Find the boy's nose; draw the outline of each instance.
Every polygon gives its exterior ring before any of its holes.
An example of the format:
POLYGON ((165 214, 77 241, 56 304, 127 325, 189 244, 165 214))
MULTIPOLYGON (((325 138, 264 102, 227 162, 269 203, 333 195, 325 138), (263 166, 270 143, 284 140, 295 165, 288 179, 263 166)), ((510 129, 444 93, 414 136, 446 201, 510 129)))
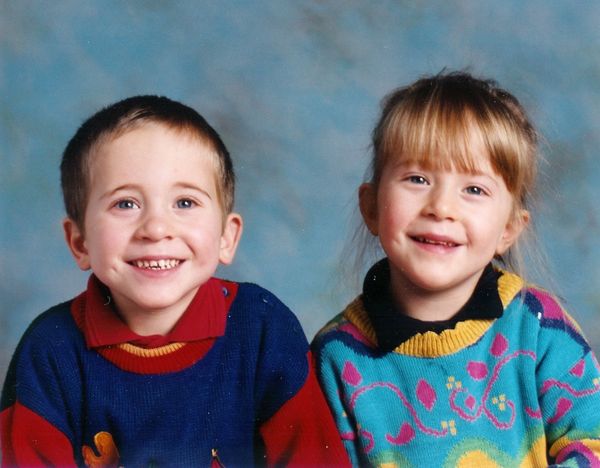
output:
POLYGON ((156 241, 172 237, 172 226, 167 216, 161 213, 149 212, 144 217, 136 233, 137 237, 141 239, 156 241))
POLYGON ((453 193, 450 188, 441 187, 437 187, 430 191, 428 200, 425 206, 425 215, 442 220, 456 220, 458 217, 457 195, 453 193))

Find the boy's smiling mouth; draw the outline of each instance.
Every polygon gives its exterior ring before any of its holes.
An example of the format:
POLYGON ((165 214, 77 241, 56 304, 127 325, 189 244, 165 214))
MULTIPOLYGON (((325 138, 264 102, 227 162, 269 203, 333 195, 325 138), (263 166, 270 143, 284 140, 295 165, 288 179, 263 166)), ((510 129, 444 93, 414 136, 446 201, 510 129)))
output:
POLYGON ((175 259, 160 259, 158 260, 134 260, 129 263, 137 268, 155 270, 167 270, 172 269, 178 266, 181 262, 181 260, 175 259))

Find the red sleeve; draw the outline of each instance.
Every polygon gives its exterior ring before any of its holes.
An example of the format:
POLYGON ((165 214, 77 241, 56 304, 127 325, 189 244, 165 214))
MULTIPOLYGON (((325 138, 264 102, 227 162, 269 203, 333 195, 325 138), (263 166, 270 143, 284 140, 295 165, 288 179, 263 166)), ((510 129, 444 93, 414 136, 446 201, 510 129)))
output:
POLYGON ((7 408, 0 413, 0 432, 2 463, 2 467, 18 467, 51 466, 69 467, 76 466, 73 454, 73 449, 67 437, 47 421, 26 407, 16 402, 15 404, 7 408))
POLYGON ((316 467, 351 466, 349 459, 334 421, 316 378, 312 356, 309 351, 308 355, 309 365, 309 372, 305 383, 295 396, 289 400, 267 421, 259 429, 266 448, 267 466, 309 466, 316 467))

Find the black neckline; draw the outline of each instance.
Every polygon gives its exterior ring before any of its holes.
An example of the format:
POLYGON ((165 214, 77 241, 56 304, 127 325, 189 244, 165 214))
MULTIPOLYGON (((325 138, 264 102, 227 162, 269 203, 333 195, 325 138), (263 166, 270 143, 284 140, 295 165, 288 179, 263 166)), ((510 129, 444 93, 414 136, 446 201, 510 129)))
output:
POLYGON ((450 319, 442 321, 423 321, 410 317, 394 306, 390 289, 390 271, 387 257, 374 265, 367 274, 364 281, 362 299, 369 318, 374 328, 379 346, 383 351, 390 351, 417 334, 431 331, 439 334, 445 330, 454 328, 459 321, 481 319, 495 319, 502 316, 503 308, 498 291, 498 278, 503 274, 494 269, 491 263, 486 266, 478 282, 472 295, 459 311, 450 319))

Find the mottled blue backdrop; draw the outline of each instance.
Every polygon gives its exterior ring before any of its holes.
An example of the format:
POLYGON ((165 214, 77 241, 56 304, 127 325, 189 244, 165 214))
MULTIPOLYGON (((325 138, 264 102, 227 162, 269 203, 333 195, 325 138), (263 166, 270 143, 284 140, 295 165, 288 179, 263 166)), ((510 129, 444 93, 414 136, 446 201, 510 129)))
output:
POLYGON ((61 229, 63 210, 60 196, 58 166, 63 147, 81 121, 103 105, 136 93, 161 93, 194 106, 219 130, 234 156, 238 177, 237 209, 246 219, 246 230, 235 264, 220 272, 229 278, 256 281, 276 293, 297 313, 309 338, 356 293, 350 287, 340 288, 338 261, 353 215, 356 191, 368 162, 368 139, 383 95, 396 86, 444 69, 469 68, 476 74, 493 77, 523 100, 545 136, 546 176, 537 226, 557 285, 568 309, 579 321, 597 353, 600 349, 598 260, 600 151, 600 2, 535 0, 391 1, 301 1, 267 0, 251 1, 63 0, 59 1, 3 0, 0 5, 0 383, 16 342, 28 323, 46 307, 76 295, 84 286, 87 275, 77 269, 64 244, 61 229))

